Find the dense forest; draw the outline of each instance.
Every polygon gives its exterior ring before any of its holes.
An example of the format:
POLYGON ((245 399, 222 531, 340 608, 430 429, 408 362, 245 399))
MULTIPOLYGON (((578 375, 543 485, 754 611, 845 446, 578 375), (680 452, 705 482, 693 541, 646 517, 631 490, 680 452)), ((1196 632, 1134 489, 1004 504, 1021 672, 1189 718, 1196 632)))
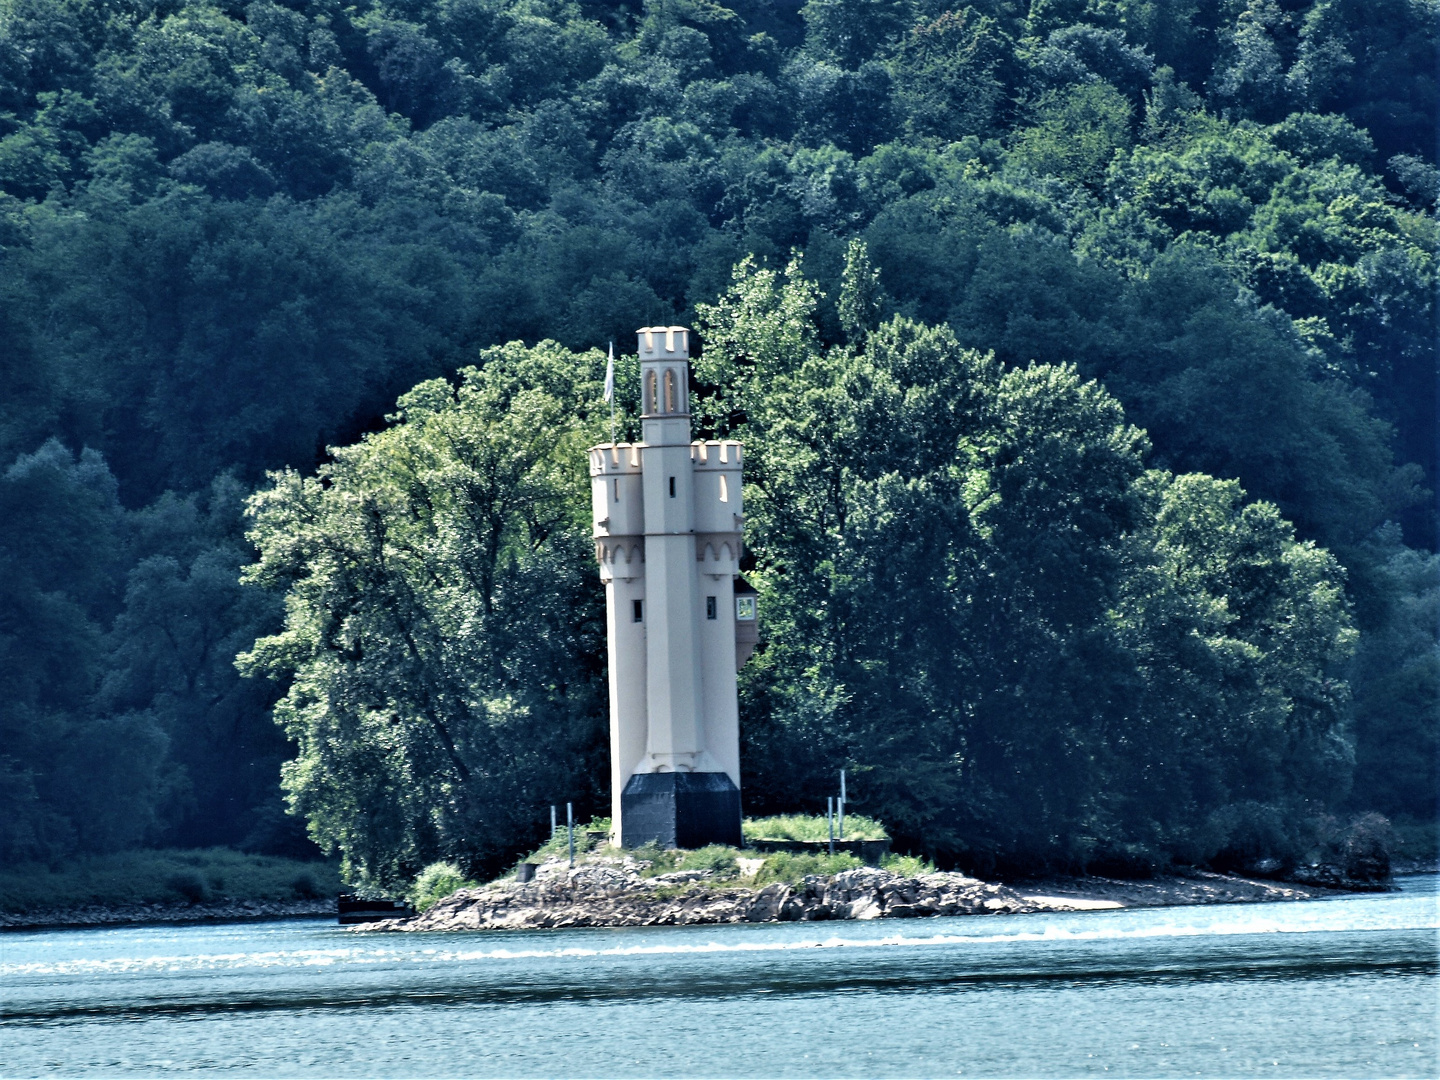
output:
POLYGON ((1090 856, 1208 860, 1294 848, 1307 823, 1366 810, 1432 820, 1440 717, 1440 566, 1435 509, 1436 2, 1428 0, 769 0, 570 3, 541 0, 195 3, 142 0, 0 0, 0 762, 0 859, 52 859, 143 844, 313 851, 279 786, 361 873, 393 878, 441 853, 492 865, 535 836, 546 802, 604 805, 603 625, 583 535, 584 439, 599 436, 599 348, 653 322, 698 326, 701 434, 729 431, 757 446, 754 556, 770 641, 745 675, 746 800, 755 811, 814 807, 840 764, 855 770, 859 808, 889 819, 904 843, 948 862, 1085 865, 1090 856), (468 748, 437 737, 449 709, 478 721, 468 748), (387 714, 381 692, 417 708, 428 729, 387 714), (392 536, 415 540, 417 563, 387 563, 392 536), (427 592, 410 587, 427 566, 459 574, 427 592), (480 508, 457 521, 457 492, 480 508))

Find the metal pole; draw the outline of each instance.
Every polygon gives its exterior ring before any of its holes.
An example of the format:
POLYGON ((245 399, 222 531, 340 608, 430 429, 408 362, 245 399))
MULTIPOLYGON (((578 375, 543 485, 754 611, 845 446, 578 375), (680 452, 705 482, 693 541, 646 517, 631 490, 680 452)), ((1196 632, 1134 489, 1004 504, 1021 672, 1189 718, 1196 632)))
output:
POLYGON ((833 811, 834 801, 834 797, 827 797, 827 826, 829 837, 829 853, 832 857, 835 853, 835 836, 833 811))
POLYGON ((573 807, 571 803, 567 802, 566 806, 567 810, 567 824, 569 856, 569 865, 573 868, 575 864, 575 849, 573 815, 573 807))
POLYGON ((553 841, 557 833, 557 814, 555 805, 551 803, 550 810, 550 819, 551 831, 550 836, 553 841))
POLYGON ((838 836, 843 842, 844 836, 844 826, 845 804, 847 800, 846 787, 846 780, 845 769, 840 769, 840 792, 838 808, 838 836))

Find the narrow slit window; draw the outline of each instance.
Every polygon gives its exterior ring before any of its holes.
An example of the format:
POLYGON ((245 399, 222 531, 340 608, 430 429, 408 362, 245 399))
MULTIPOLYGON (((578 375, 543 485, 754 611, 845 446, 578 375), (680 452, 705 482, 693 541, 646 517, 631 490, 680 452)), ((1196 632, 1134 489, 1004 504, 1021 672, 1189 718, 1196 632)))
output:
POLYGON ((669 495, 672 499, 676 497, 676 478, 672 475, 669 479, 669 495))
POLYGON ((643 600, 639 599, 632 600, 632 623, 643 623, 643 600))
POLYGON ((618 478, 613 479, 613 501, 617 502, 620 501, 620 496, 618 484, 618 478))
POLYGON ((717 596, 706 596, 706 616, 707 620, 715 620, 718 618, 717 609, 717 596))
POLYGON ((719 501, 724 502, 728 502, 728 489, 727 478, 722 474, 719 478, 719 501))

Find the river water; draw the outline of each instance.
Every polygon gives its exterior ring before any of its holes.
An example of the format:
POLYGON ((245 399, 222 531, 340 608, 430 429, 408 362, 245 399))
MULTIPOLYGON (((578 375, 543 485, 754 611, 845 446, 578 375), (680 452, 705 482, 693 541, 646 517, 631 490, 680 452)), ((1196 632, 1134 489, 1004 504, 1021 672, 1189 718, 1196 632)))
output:
POLYGON ((1402 892, 1306 902, 854 923, 413 935, 359 935, 319 920, 212 926, 157 926, 0 934, 0 1075, 7 1077, 223 1072, 268 1076, 1273 1076, 1440 1076, 1440 972, 1436 878, 1402 878, 1402 892))

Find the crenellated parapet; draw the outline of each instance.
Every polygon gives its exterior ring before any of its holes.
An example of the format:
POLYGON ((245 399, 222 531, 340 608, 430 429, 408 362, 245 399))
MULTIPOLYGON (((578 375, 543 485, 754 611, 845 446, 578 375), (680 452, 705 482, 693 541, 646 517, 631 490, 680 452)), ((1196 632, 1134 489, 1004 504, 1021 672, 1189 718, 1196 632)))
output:
POLYGON ((640 443, 610 443, 592 447, 589 451, 591 476, 610 476, 639 475, 641 471, 640 443))
POLYGON ((738 470, 742 467, 743 444, 737 440, 711 440, 707 441, 694 441, 690 445, 692 463, 696 469, 717 470, 738 470))

